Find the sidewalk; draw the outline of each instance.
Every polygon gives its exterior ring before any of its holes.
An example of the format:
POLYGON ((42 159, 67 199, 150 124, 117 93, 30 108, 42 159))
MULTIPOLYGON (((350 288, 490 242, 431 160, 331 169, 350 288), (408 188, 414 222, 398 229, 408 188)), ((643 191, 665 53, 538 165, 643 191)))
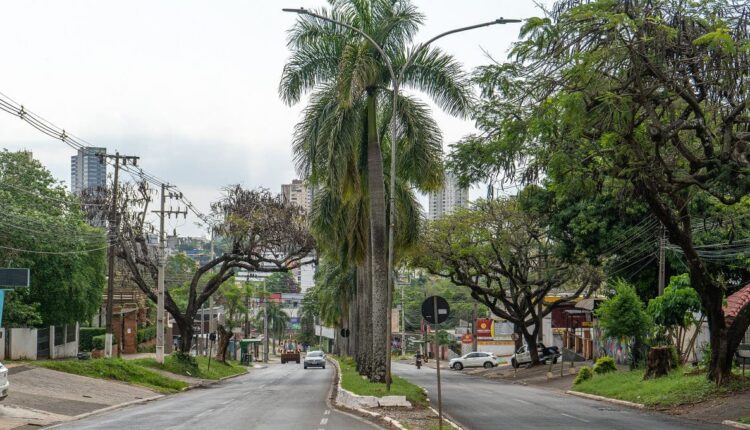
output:
POLYGON ((85 377, 21 364, 9 367, 9 380, 11 385, 8 397, 0 405, 0 430, 7 430, 26 425, 45 426, 57 422, 70 420, 77 416, 112 406, 161 396, 147 389, 122 383, 85 377))

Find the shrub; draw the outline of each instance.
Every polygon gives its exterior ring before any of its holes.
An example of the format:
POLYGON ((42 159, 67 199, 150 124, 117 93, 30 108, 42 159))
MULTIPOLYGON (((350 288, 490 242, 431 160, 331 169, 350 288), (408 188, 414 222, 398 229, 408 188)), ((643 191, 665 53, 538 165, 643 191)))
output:
POLYGON ((102 335, 93 336, 91 339, 91 345, 92 349, 100 350, 104 350, 105 340, 105 334, 100 334, 102 335))
POLYGON ((615 362, 613 358, 608 356, 598 358, 593 368, 594 372, 598 374, 604 374, 616 371, 617 369, 615 362))
POLYGON ((675 345, 671 345, 669 346, 671 358, 671 367, 672 369, 676 369, 681 363, 681 359, 679 354, 675 345))
POLYGON ((94 348, 92 344, 92 338, 96 336, 103 335, 105 334, 106 330, 105 328, 87 327, 81 327, 79 331, 79 349, 82 351, 90 351, 94 348))
POLYGON ((583 382, 592 378, 593 377, 593 373, 591 367, 585 366, 584 365, 579 371, 574 382, 575 386, 583 382))
POLYGON ((137 330, 137 343, 143 343, 148 341, 156 337, 156 326, 152 325, 137 330))

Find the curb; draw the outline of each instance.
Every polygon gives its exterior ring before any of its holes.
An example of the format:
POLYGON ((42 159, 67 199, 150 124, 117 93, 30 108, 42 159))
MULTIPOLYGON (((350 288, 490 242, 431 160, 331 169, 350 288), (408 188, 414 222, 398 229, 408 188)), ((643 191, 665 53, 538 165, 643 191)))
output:
MULTIPOLYGON (((600 396, 568 390, 566 394, 599 401, 603 401, 619 405, 633 408, 642 409, 646 408, 645 404, 641 404, 627 401, 600 396)), ((746 428, 750 429, 750 426, 746 427, 746 428)))
POLYGON ((721 424, 731 427, 741 429, 750 429, 750 424, 745 424, 730 420, 725 420, 721 422, 723 423, 721 424))
POLYGON ((336 369, 335 382, 331 387, 331 394, 329 397, 332 401, 333 406, 340 411, 344 412, 348 410, 357 412, 357 413, 368 416, 376 420, 380 419, 399 430, 409 430, 402 425, 399 421, 378 413, 359 408, 340 405, 337 399, 339 390, 347 391, 341 388, 341 372, 337 360, 333 359, 326 355, 326 360, 332 363, 336 369))
MULTIPOLYGON (((443 421, 445 422, 457 430, 463 430, 462 428, 452 421, 446 417, 445 413, 444 415, 443 413, 443 421)), ((437 410, 436 410, 432 407, 430 407, 430 409, 433 413, 439 417, 439 414, 437 410)))

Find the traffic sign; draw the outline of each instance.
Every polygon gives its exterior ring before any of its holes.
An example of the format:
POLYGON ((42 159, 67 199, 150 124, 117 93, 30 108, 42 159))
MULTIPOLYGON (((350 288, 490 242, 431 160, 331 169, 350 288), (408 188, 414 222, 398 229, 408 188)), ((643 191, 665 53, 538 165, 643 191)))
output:
POLYGON ((345 338, 349 337, 350 333, 350 330, 347 328, 342 328, 340 332, 341 337, 345 338))
POLYGON ((447 301, 442 296, 431 296, 423 301, 421 309, 423 318, 430 324, 439 324, 445 322, 448 318, 450 311, 450 307, 447 301), (435 318, 435 310, 437 310, 437 318, 435 318), (435 300, 437 303, 437 307, 435 307, 435 300))
POLYGON ((30 281, 30 270, 27 268, 2 268, 0 271, 0 289, 7 289, 24 288, 29 287, 30 281))

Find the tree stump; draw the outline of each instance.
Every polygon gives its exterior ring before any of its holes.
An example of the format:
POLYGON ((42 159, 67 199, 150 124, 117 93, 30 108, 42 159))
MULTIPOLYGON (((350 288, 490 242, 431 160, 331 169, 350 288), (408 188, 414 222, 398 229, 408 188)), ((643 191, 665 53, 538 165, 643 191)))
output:
POLYGON ((644 379, 656 378, 666 376, 671 368, 672 355, 669 346, 661 346, 657 347, 653 347, 649 350, 647 358, 647 368, 644 375, 644 379))

